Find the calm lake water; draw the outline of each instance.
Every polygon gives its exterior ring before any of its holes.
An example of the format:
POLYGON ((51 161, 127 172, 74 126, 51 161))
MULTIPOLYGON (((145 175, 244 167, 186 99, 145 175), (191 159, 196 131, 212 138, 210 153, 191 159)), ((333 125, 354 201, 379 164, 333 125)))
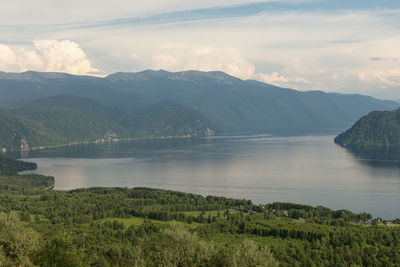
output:
POLYGON ((106 187, 133 187, 142 186, 196 193, 204 195, 214 195, 250 199, 257 203, 280 201, 326 206, 333 209, 347 209, 357 212, 371 212, 374 216, 390 219, 400 217, 400 151, 351 151, 334 144, 332 135, 319 135, 284 137, 258 135, 256 136, 227 136, 207 138, 195 140, 165 140, 126 142, 97 145, 86 145, 32 152, 24 156, 37 163, 39 167, 35 172, 55 176, 55 189, 70 189, 99 186, 106 187))

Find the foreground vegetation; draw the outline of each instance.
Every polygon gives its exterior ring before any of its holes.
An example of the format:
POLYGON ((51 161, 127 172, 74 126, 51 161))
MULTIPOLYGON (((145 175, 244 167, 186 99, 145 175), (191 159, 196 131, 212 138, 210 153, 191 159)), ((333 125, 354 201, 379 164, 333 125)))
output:
POLYGON ((0 259, 0 266, 208 266, 397 266, 400 261, 400 228, 366 223, 372 216, 366 213, 356 214, 346 210, 334 211, 327 208, 285 203, 275 203, 264 205, 254 205, 251 201, 209 196, 205 197, 193 194, 146 188, 95 188, 66 191, 50 190, 54 178, 38 175, 17 175, 17 171, 36 167, 34 165, 0 158, 0 259))

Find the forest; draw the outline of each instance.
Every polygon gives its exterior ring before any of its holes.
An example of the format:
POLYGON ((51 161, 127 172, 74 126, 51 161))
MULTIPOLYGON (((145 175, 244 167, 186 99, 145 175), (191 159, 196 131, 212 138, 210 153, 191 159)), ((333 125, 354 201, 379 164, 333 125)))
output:
POLYGON ((81 143, 95 143, 99 142, 135 139, 146 139, 180 137, 191 137, 215 135, 219 132, 216 126, 201 112, 192 106, 170 101, 157 102, 145 107, 132 110, 128 112, 114 107, 108 107, 92 99, 66 95, 50 97, 29 102, 17 103, 11 107, 0 109, 0 151, 24 151, 34 149, 40 149, 44 147, 66 145, 81 143))
POLYGON ((397 266, 400 261, 400 228, 395 224, 386 224, 366 213, 357 214, 344 210, 335 211, 321 206, 316 207, 290 203, 273 203, 257 205, 248 200, 244 200, 213 196, 204 196, 187 193, 147 188, 91 188, 66 191, 53 190, 54 178, 35 174, 17 174, 23 170, 35 169, 37 165, 1 157, 0 165, 0 266, 397 266))
MULTIPOLYGON (((135 73, 121 72, 111 74, 105 77, 83 76, 59 73, 29 71, 22 73, 0 73, 0 106, 8 106, 13 109, 21 102, 30 102, 30 107, 54 105, 71 107, 71 101, 65 101, 65 95, 86 98, 85 102, 78 99, 72 101, 75 108, 79 102, 79 108, 86 102, 96 101, 97 105, 88 104, 83 105, 92 107, 102 105, 123 110, 128 113, 138 115, 149 108, 155 111, 154 104, 172 101, 177 104, 172 110, 177 116, 169 117, 169 121, 179 123, 183 118, 177 119, 184 112, 191 114, 190 117, 198 119, 205 125, 216 125, 221 132, 228 133, 236 133, 241 132, 291 134, 318 131, 329 128, 336 128, 343 129, 344 125, 352 124, 366 114, 374 110, 392 110, 399 107, 399 103, 394 101, 380 100, 367 96, 351 94, 326 93, 321 91, 298 91, 291 89, 278 87, 255 80, 242 80, 223 72, 217 71, 206 72, 193 70, 178 72, 170 72, 163 70, 147 70, 135 73), (180 108, 181 105, 192 107, 192 111, 180 108), (62 97, 64 100, 53 99, 62 97), (196 115, 200 112, 201 116, 196 115)), ((150 121, 147 129, 162 130, 163 123, 159 119, 159 113, 153 119, 159 122, 150 121)), ((201 132, 203 127, 192 123, 197 120, 190 120, 192 127, 197 127, 197 131, 201 132)))
POLYGON ((337 144, 354 149, 360 149, 371 148, 375 149, 380 148, 395 148, 400 146, 400 108, 392 111, 374 111, 363 117, 359 120, 349 129, 345 132, 337 136, 334 140, 337 144))

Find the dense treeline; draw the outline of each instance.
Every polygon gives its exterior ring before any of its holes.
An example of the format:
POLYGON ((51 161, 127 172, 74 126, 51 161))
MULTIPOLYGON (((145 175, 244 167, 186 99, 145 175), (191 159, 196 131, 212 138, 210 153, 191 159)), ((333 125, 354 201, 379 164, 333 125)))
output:
POLYGON ((400 108, 392 111, 374 111, 363 117, 358 121, 348 130, 346 132, 339 135, 335 138, 335 143, 345 146, 352 147, 395 147, 400 146, 400 108))
POLYGON ((317 224, 312 221, 301 222, 287 218, 277 219, 273 217, 267 219, 259 214, 247 214, 235 213, 206 225, 204 232, 211 236, 221 233, 235 235, 256 236, 262 244, 268 244, 277 260, 284 266, 347 266, 351 265, 362 266, 397 266, 400 261, 400 230, 396 227, 392 228, 383 226, 377 227, 356 225, 348 223, 333 226, 331 225, 317 224))
POLYGON ((36 169, 37 167, 36 163, 26 162, 11 159, 0 156, 0 189, 12 194, 12 192, 23 192, 27 189, 30 190, 39 188, 52 188, 54 184, 54 178, 52 177, 35 174, 29 174, 19 175, 16 173, 23 171, 36 169))
POLYGON ((52 106, 50 107, 30 107, 11 110, 9 112, 15 115, 19 116, 43 126, 46 129, 62 140, 62 144, 80 141, 81 142, 86 142, 93 141, 99 138, 109 138, 116 137, 118 133, 122 137, 128 136, 125 130, 114 121, 104 118, 93 113, 85 112, 76 108, 65 106, 52 106))
POLYGON ((6 158, 6 157, 0 155, 0 175, 2 174, 6 174, 10 175, 15 174, 18 172, 28 170, 33 170, 37 168, 37 164, 35 163, 20 161, 6 158))
POLYGON ((306 219, 313 218, 313 221, 320 221, 318 222, 327 221, 332 221, 343 220, 347 222, 351 221, 354 222, 361 222, 366 221, 372 219, 372 215, 367 213, 356 214, 347 210, 332 210, 322 206, 314 207, 307 205, 288 203, 277 202, 269 204, 265 206, 268 211, 273 212, 277 215, 282 215, 282 211, 287 211, 287 216, 294 219, 306 219))
POLYGON ((49 130, 43 126, 30 120, 25 119, 21 117, 8 114, 4 112, 0 112, 0 150, 13 150, 18 151, 26 149, 27 145, 31 147, 37 147, 41 146, 45 144, 49 145, 53 145, 58 144, 63 142, 63 139, 57 136, 49 130))
POLYGON ((76 233, 68 232, 59 232, 41 241, 37 231, 25 227, 14 213, 8 214, 0 213, 0 266, 8 267, 21 265, 26 266, 69 266, 73 267, 86 266, 185 266, 256 266, 277 267, 278 263, 266 246, 260 246, 250 239, 245 239, 230 246, 224 246, 217 243, 204 241, 197 234, 180 224, 174 223, 163 225, 154 225, 144 224, 136 228, 131 227, 123 233, 123 226, 116 227, 114 222, 111 232, 107 225, 97 226, 96 229, 102 229, 102 233, 84 234, 84 242, 73 239, 76 233), (115 229, 119 229, 115 237, 122 245, 114 245, 110 246, 104 243, 96 244, 96 236, 100 235, 107 236, 112 233, 115 229))
MULTIPOLYGON (((27 188, 30 189, 26 192, 29 193, 31 189, 29 188, 42 189, 49 189, 53 188, 54 184, 54 179, 53 177, 34 174, 26 174, 22 175, 9 175, 5 176, 0 174, 0 190, 7 190, 9 194, 17 193, 25 193, 27 188)), ((4 193, 5 198, 7 194, 4 193)), ((0 209, 1 211, 1 206, 0 209)))
MULTIPOLYGON (((255 205, 251 201, 209 196, 205 197, 198 195, 165 190, 144 188, 96 188, 61 191, 44 189, 55 183, 52 178, 38 175, 18 175, 14 173, 0 176, 0 266, 30 265, 45 266, 278 266, 385 266, 397 266, 400 261, 400 229, 396 226, 374 225, 366 223, 372 216, 366 213, 356 214, 346 210, 334 211, 327 208, 287 203, 275 203, 264 205, 255 205), (24 246, 25 237, 31 241, 24 246)), ((7 165, 32 166, 10 160, 7 165)))
POLYGON ((169 101, 159 102, 143 108, 132 110, 130 112, 105 106, 91 99, 72 96, 61 95, 45 99, 41 99, 31 102, 16 104, 17 108, 3 110, 0 114, 0 149, 19 151, 38 147, 92 142, 106 140, 114 140, 136 138, 181 137, 189 137, 214 135, 217 131, 216 126, 205 116, 192 106, 169 101))

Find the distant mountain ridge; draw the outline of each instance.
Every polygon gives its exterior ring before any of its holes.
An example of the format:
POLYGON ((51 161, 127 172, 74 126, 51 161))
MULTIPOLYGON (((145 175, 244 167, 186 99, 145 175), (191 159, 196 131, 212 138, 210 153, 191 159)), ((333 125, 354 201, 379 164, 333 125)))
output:
POLYGON ((294 133, 306 131, 310 132, 328 128, 340 128, 353 123, 362 116, 374 110, 391 110, 399 107, 399 103, 392 101, 378 100, 371 97, 358 95, 348 95, 315 91, 300 92, 290 89, 286 89, 251 80, 245 81, 219 71, 207 72, 195 71, 173 72, 148 70, 136 73, 115 73, 103 78, 87 76, 80 76, 58 73, 49 73, 27 72, 18 74, 6 73, 0 73, 0 93, 3 102, 17 102, 26 101, 58 95, 72 95, 94 99, 104 105, 118 109, 126 113, 134 114, 138 110, 159 102, 170 101, 193 107, 200 112, 224 132, 243 132, 294 133))
POLYGON ((353 125, 350 129, 336 137, 334 141, 338 144, 349 147, 400 147, 400 108, 392 111, 374 111, 363 117, 353 125))

